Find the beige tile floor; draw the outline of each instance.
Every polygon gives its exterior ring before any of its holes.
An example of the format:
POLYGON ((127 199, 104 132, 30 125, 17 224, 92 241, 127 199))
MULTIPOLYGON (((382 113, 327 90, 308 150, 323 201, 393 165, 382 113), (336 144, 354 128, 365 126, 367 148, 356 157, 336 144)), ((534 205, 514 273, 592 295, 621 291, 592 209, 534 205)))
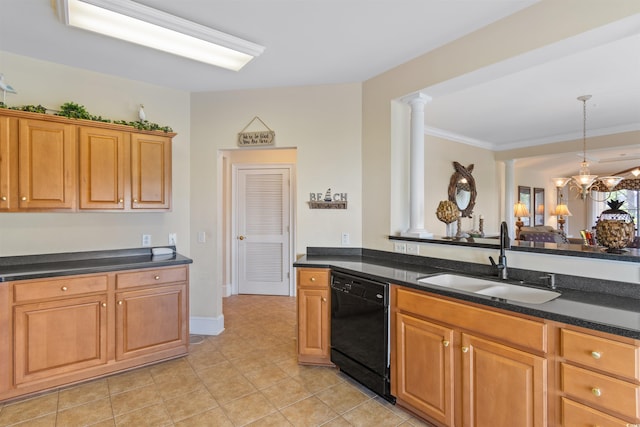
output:
POLYGON ((358 385, 333 368, 301 366, 297 364, 295 351, 295 298, 264 296, 243 295, 224 298, 223 305, 226 330, 220 335, 207 337, 191 345, 189 355, 182 358, 49 392, 40 396, 0 405, 0 426, 133 426, 204 426, 399 426, 406 427, 427 425, 358 385))

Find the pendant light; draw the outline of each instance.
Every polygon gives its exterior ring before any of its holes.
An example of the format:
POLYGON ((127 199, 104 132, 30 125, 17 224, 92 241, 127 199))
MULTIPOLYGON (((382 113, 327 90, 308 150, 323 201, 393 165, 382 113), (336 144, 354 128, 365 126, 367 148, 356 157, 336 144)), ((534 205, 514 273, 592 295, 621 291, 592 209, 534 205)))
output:
POLYGON ((580 198, 585 199, 589 193, 589 190, 596 181, 600 181, 611 192, 615 187, 623 178, 618 176, 609 176, 599 177, 590 173, 589 164, 586 159, 586 102, 591 99, 592 95, 584 95, 576 98, 583 103, 583 160, 580 167, 579 173, 569 178, 551 178, 557 188, 563 188, 568 182, 572 181, 572 188, 574 187, 578 189, 580 198))

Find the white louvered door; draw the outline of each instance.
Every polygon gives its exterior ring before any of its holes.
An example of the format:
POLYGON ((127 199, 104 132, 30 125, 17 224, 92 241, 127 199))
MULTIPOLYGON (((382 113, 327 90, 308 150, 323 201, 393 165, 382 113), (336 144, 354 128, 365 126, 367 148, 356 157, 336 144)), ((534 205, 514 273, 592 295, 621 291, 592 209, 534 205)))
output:
POLYGON ((236 229, 238 280, 238 290, 240 294, 289 295, 290 290, 289 263, 290 184, 289 169, 277 168, 237 169, 237 192, 236 229))

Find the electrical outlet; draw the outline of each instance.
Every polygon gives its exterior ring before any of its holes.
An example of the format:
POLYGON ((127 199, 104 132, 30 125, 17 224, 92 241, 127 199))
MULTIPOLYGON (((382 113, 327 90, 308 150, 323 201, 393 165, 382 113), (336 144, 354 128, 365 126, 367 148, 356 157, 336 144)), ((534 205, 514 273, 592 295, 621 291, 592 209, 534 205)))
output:
POLYGON ((151 240, 151 235, 147 234, 143 234, 142 237, 142 246, 145 247, 149 247, 152 245, 151 240))
POLYGON ((175 246, 177 243, 177 237, 176 233, 169 233, 168 238, 168 244, 171 245, 175 246))
POLYGON ((350 243, 350 237, 349 233, 347 233, 343 232, 341 236, 341 242, 343 246, 351 244, 350 243))
POLYGON ((401 253, 406 253, 406 243, 402 242, 394 242, 394 252, 401 253))
POLYGON ((407 243, 406 246, 406 253, 409 254, 414 255, 418 255, 419 253, 419 248, 418 244, 412 243, 407 243))
POLYGON ((201 243, 205 243, 206 241, 206 235, 205 231, 199 231, 197 235, 198 237, 198 242, 201 243))

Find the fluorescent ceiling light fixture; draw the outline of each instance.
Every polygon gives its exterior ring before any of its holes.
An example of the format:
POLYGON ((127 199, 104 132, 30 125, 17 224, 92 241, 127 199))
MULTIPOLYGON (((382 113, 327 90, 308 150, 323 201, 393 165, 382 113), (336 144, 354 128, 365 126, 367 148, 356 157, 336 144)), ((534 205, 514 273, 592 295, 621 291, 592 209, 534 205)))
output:
POLYGON ((236 71, 240 70, 246 64, 264 51, 264 47, 239 38, 143 5, 130 0, 55 0, 59 18, 67 25, 87 30, 209 64, 236 71))

